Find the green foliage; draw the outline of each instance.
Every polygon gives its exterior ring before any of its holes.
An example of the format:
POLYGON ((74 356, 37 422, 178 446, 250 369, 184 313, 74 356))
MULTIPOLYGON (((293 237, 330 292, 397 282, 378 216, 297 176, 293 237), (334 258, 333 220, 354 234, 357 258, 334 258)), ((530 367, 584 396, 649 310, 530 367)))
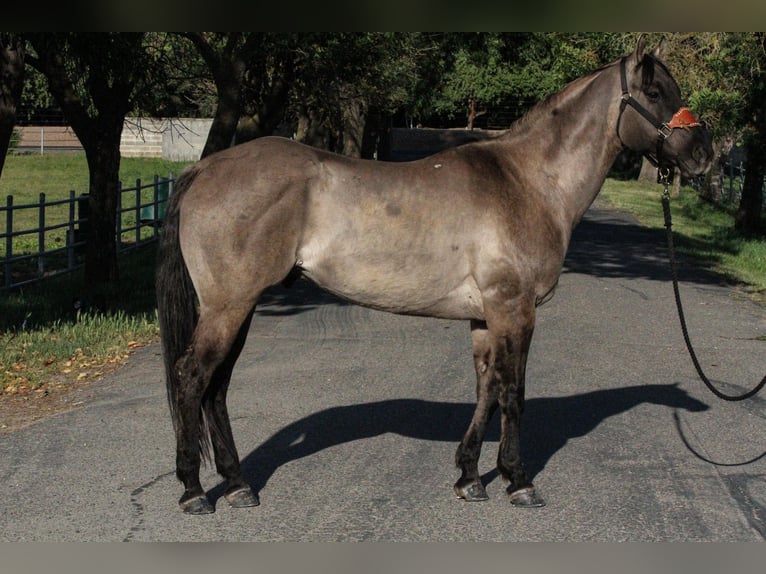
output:
POLYGON ((431 100, 431 109, 454 118, 466 112, 468 100, 475 99, 481 107, 503 105, 525 110, 538 101, 559 90, 568 82, 592 71, 625 52, 623 35, 610 33, 456 33, 441 45, 447 53, 436 68, 441 75, 431 100))
POLYGON ((381 32, 360 33, 306 33, 297 35, 294 40, 298 45, 292 65, 295 70, 294 88, 292 92, 293 112, 296 115, 307 108, 312 108, 317 115, 324 116, 337 131, 339 120, 337 116, 345 100, 361 98, 368 108, 387 115, 393 113, 407 102, 417 78, 416 65, 419 49, 418 34, 381 32))

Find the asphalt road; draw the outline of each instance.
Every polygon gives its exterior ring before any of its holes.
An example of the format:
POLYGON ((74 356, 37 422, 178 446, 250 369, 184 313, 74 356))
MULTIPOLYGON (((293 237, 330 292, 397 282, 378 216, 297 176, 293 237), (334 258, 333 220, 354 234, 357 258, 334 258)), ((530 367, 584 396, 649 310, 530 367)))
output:
MULTIPOLYGON (((761 541, 766 533, 766 457, 738 467, 766 449, 766 396, 735 404, 720 402, 699 383, 684 347, 674 307, 661 234, 645 231, 623 216, 594 207, 577 230, 555 298, 538 310, 538 323, 529 361, 523 445, 528 470, 549 505, 541 509, 514 509, 505 498, 503 481, 494 471, 499 424, 490 427, 481 464, 490 501, 468 504, 453 497, 454 451, 470 419, 475 397, 468 325, 460 322, 396 316, 345 304, 304 284, 272 291, 261 307, 235 374, 228 404, 246 477, 260 494, 261 506, 248 509, 229 509, 214 469, 203 470, 203 482, 218 509, 212 516, 183 516, 176 504, 182 490, 174 475, 174 440, 166 403, 158 346, 137 350, 126 367, 95 385, 77 407, 0 437, 0 541, 761 541), (702 461, 688 448, 718 464, 702 461)), ((766 362, 766 312, 714 276, 684 268, 682 287, 690 329, 704 367, 728 391, 743 390, 764 377, 766 362)))

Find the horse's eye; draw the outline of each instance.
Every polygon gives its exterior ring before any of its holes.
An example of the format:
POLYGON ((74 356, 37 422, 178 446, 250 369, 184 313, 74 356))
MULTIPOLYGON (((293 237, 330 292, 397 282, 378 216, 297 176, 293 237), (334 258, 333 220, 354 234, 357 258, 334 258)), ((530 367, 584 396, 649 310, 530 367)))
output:
POLYGON ((648 99, 653 102, 657 102, 660 98, 660 95, 659 91, 655 90, 650 90, 645 93, 648 99))

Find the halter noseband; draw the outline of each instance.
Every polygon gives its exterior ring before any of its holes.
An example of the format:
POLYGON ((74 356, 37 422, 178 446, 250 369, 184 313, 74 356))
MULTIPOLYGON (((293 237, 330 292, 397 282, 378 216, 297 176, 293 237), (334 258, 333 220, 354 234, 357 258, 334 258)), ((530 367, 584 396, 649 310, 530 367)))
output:
POLYGON ((669 122, 661 122, 632 96, 628 88, 626 73, 626 58, 622 58, 620 63, 621 85, 622 90, 620 108, 620 113, 617 124, 617 134, 620 141, 619 128, 623 112, 628 104, 657 129, 658 137, 655 157, 646 151, 644 155, 656 168, 660 169, 662 148, 665 141, 671 134, 673 129, 688 129, 702 125, 687 107, 682 107, 674 114, 669 122))

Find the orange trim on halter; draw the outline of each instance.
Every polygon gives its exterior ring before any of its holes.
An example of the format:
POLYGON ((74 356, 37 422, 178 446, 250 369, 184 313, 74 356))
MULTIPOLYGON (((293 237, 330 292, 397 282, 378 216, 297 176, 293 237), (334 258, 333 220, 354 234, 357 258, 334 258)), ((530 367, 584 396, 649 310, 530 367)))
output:
POLYGON ((672 129, 677 128, 688 129, 695 127, 702 125, 701 124, 690 110, 688 107, 681 107, 673 116, 667 126, 672 129))

